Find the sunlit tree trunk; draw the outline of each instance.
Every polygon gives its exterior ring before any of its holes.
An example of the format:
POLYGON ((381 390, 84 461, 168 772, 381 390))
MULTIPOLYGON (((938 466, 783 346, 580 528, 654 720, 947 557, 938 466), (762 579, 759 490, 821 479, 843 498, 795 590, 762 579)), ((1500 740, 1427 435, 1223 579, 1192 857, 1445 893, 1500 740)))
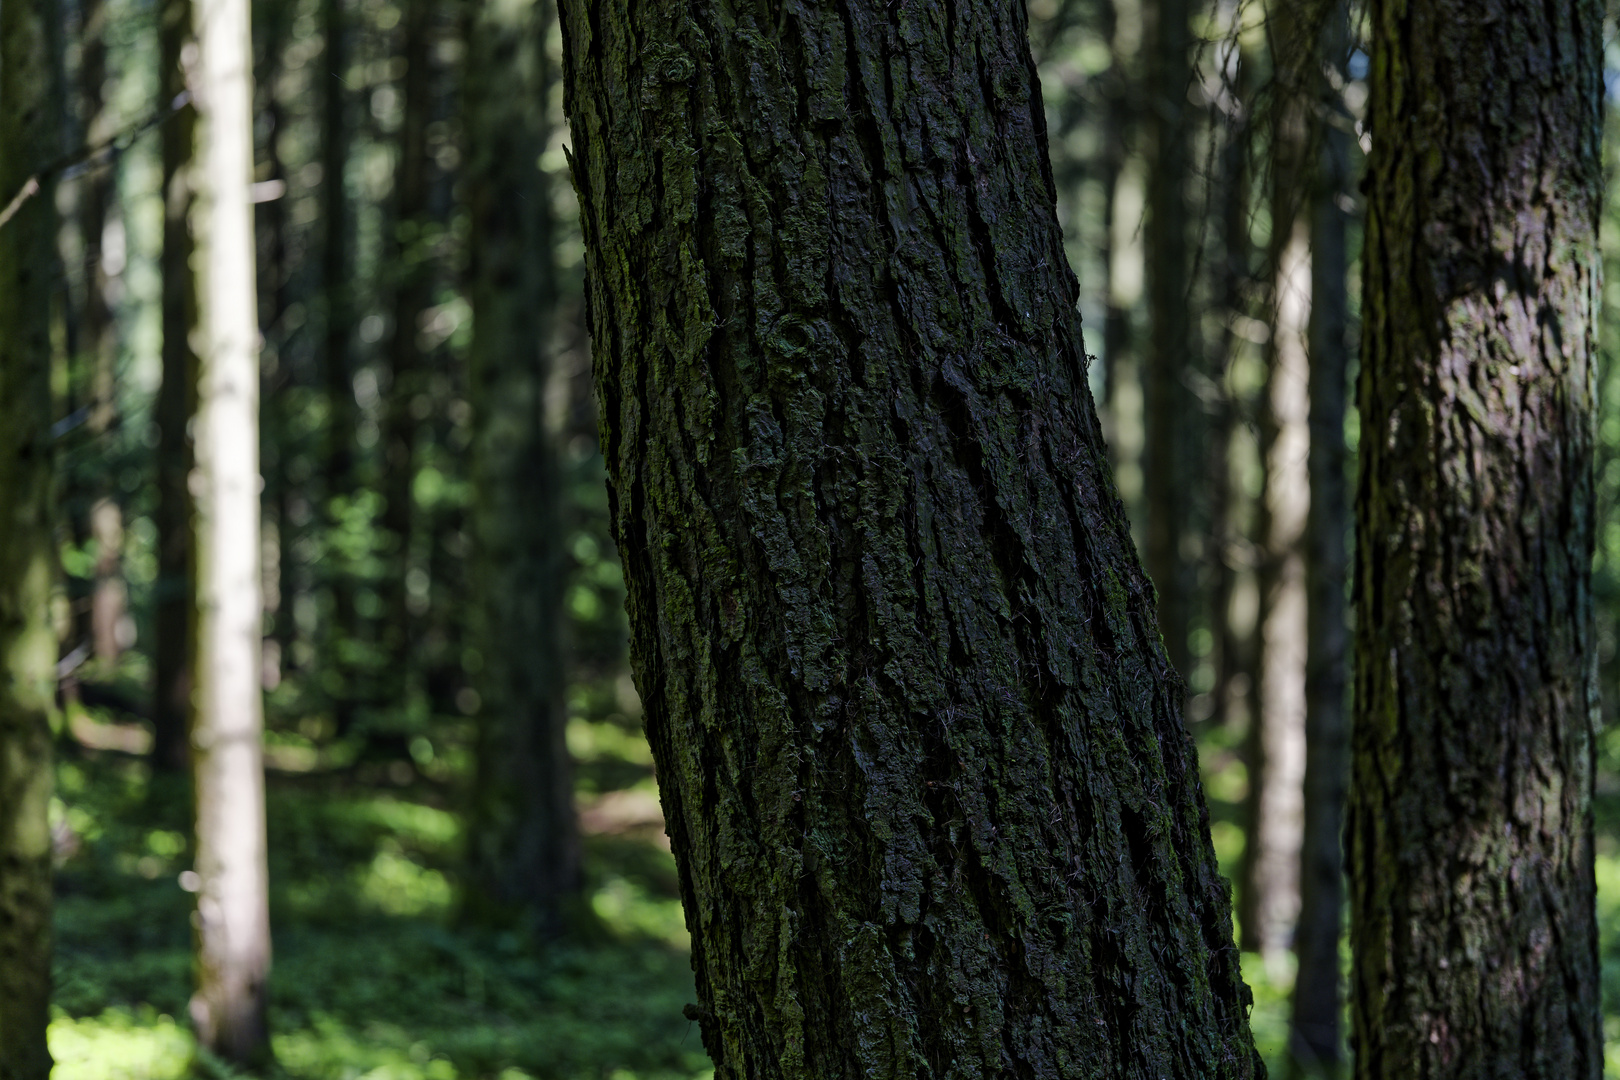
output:
POLYGON ((1307 346, 1311 276, 1307 206, 1309 113, 1301 87, 1310 66, 1298 51, 1314 57, 1316 47, 1302 29, 1312 21, 1304 6, 1285 0, 1271 6, 1267 24, 1269 49, 1272 57, 1270 239, 1266 261, 1271 285, 1266 379, 1259 411, 1260 447, 1265 480, 1256 530, 1259 549, 1258 714, 1249 742, 1250 828, 1243 864, 1240 913, 1244 949, 1262 951, 1272 963, 1278 962, 1288 948, 1299 907, 1299 861, 1303 822, 1303 778, 1305 763, 1305 679, 1307 619, 1305 533, 1309 509, 1309 366, 1307 346))
POLYGON ((465 186, 471 218, 469 291, 475 324, 469 360, 475 414, 473 531, 475 542, 473 632, 482 660, 477 768, 469 852, 474 886, 468 909, 477 918, 500 918, 522 913, 549 929, 557 925, 563 901, 578 888, 578 847, 574 820, 572 771, 566 745, 565 674, 559 637, 563 570, 558 464, 544 413, 548 357, 556 294, 550 185, 537 164, 550 130, 544 108, 554 77, 543 51, 551 0, 469 0, 467 13, 466 126, 469 156, 465 186))
MULTIPOLYGON (((196 321, 196 298, 189 222, 193 197, 193 153, 195 109, 188 104, 161 126, 164 218, 161 270, 162 380, 153 412, 160 438, 155 452, 157 499, 154 521, 157 543, 157 576, 153 586, 154 631, 152 716, 154 727, 152 760, 157 769, 176 773, 187 767, 195 629, 192 512, 189 478, 193 461, 190 422, 195 410, 197 363, 190 336, 196 321)), ((163 101, 174 104, 188 89, 181 53, 191 37, 191 0, 164 0, 160 10, 160 76, 163 101)))
POLYGON ((625 560, 636 671, 693 943, 698 1020, 718 1078, 983 1076, 1252 1077, 1256 1072, 1224 881, 1218 874, 1177 678, 1159 641, 1152 595, 1111 480, 1085 373, 1073 275, 1066 270, 1023 5, 977 0, 924 9, 871 0, 772 11, 711 1, 567 0, 562 6, 575 177, 581 195, 593 340, 616 535, 625 560))
MULTIPOLYGON (((1348 201, 1352 185, 1350 137, 1338 93, 1325 79, 1315 82, 1313 95, 1331 121, 1316 125, 1316 173, 1311 182, 1311 295, 1309 325, 1309 511, 1306 529, 1307 648, 1305 688, 1305 751, 1300 869, 1300 909, 1292 943, 1298 962, 1292 1002, 1289 1068, 1293 1077, 1337 1077, 1344 1065, 1340 950, 1344 913, 1344 863, 1341 839, 1349 774, 1349 737, 1346 694, 1349 657, 1347 609, 1349 511, 1345 433, 1349 370, 1348 201)), ((1342 77, 1349 52, 1348 17, 1343 3, 1334 3, 1321 35, 1321 62, 1342 77)))
MULTIPOLYGON (((0 507, 5 508, 0 521, 0 1079, 46 1080, 52 1068, 45 1037, 51 986, 51 839, 47 811, 52 787, 50 712, 52 707, 57 644, 48 613, 55 565, 51 529, 51 359, 49 318, 55 273, 53 191, 47 177, 43 191, 18 206, 0 228, 0 507)), ((56 114, 47 99, 52 85, 48 22, 55 14, 45 0, 12 0, 0 6, 0 211, 20 194, 57 144, 56 114)))
POLYGON ((1186 379, 1192 367, 1193 335, 1188 314, 1191 300, 1186 186, 1189 174, 1191 122, 1187 96, 1191 75, 1191 39, 1188 0, 1147 0, 1147 115, 1150 138, 1146 232, 1149 330, 1143 385, 1145 433, 1143 470, 1146 517, 1144 561, 1157 591, 1159 623, 1172 666, 1185 679, 1190 672, 1189 623, 1193 586, 1192 564, 1184 550, 1196 491, 1187 464, 1194 415, 1186 379))
POLYGON ((1501 1076, 1595 1080, 1603 1071, 1594 890, 1592 798, 1597 691, 1592 596, 1595 335, 1600 289, 1604 5, 1595 0, 1550 4, 1514 0, 1376 0, 1371 5, 1372 59, 1357 509, 1354 771, 1349 819, 1355 1073, 1370 1080, 1501 1076))
POLYGON ((199 876, 196 930, 196 990, 190 1009, 200 1042, 231 1062, 253 1063, 268 1057, 265 998, 270 959, 262 752, 260 525, 258 446, 258 358, 253 217, 250 23, 247 0, 193 0, 194 56, 188 63, 189 82, 197 110, 192 173, 197 192, 191 215, 197 295, 198 385, 195 444, 197 645, 191 745, 196 804, 196 871, 199 876))

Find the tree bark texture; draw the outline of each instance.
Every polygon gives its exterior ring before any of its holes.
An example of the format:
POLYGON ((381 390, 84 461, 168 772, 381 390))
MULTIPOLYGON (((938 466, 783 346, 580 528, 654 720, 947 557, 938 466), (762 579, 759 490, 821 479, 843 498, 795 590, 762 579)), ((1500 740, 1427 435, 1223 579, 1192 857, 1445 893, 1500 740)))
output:
MULTIPOLYGON (((189 335, 196 321, 196 290, 191 268, 192 248, 189 220, 193 198, 192 158, 196 109, 189 104, 161 126, 164 212, 163 250, 161 266, 162 378, 153 412, 160 438, 155 452, 157 501, 153 519, 157 538, 157 575, 153 588, 154 627, 152 712, 154 729, 152 759, 155 769, 177 773, 187 768, 195 630, 192 504, 189 481, 193 457, 189 420, 195 411, 197 360, 189 335)), ((163 99, 171 102, 188 89, 181 53, 191 37, 191 0, 164 0, 160 12, 160 59, 163 99)))
POLYGON ((581 196, 594 353, 617 538, 626 563, 633 657, 692 936, 702 1034, 720 1077, 1250 1077, 1257 1075, 1224 882, 1218 874, 1177 678, 1159 640, 1151 586, 1136 559, 1087 386, 1073 275, 1066 270, 1022 4, 861 0, 836 5, 564 0, 562 12, 575 179, 581 196))
POLYGON ((1601 193, 1602 5, 1594 0, 1549 5, 1518 0, 1379 0, 1371 5, 1371 155, 1369 163, 1356 569, 1356 683, 1349 838, 1353 945, 1352 1006, 1357 1077, 1598 1077, 1602 1070, 1591 804, 1597 696, 1590 569, 1593 548, 1594 362, 1600 267, 1597 239, 1601 193))
POLYGON ((196 46, 186 73, 197 112, 192 172, 196 195, 191 208, 199 364, 195 429, 196 677, 191 746, 196 815, 196 990, 189 1009, 200 1043, 230 1062, 255 1065, 269 1056, 265 1011, 270 955, 262 735, 262 623, 258 438, 259 382, 252 185, 252 73, 248 0, 195 0, 192 15, 196 46))
MULTIPOLYGON (((20 206, 0 230, 0 514, 0 790, 0 1080, 47 1080, 52 1064, 46 1043, 51 983, 51 841, 47 810, 52 789, 50 713, 53 700, 57 644, 49 613, 55 567, 51 517, 51 357, 49 320, 55 271, 53 195, 47 179, 46 189, 20 206)), ((52 55, 47 22, 56 14, 44 0, 0 4, 0 207, 10 203, 57 146, 57 115, 50 100, 52 55)))
POLYGON ((469 157, 465 186, 471 214, 469 292, 475 324, 468 361, 475 411, 473 534, 475 538, 473 629, 482 658, 477 761, 470 857, 474 916, 498 918, 521 912, 544 927, 556 928, 563 902, 579 888, 579 852, 574 813, 572 764, 566 746, 565 672, 561 640, 562 552, 559 463, 544 413, 552 319, 558 302, 549 180, 537 165, 551 129, 544 108, 556 75, 543 50, 553 8, 551 0, 469 0, 467 7, 466 127, 469 157))
POLYGON ((1191 507, 1196 487, 1187 463, 1193 441, 1188 428, 1195 420, 1187 377, 1192 367, 1193 332, 1189 317, 1191 264, 1188 240, 1187 179, 1190 171, 1191 120, 1187 97, 1191 74, 1191 38, 1188 0, 1147 0, 1148 128, 1151 136, 1145 230, 1149 323, 1147 361, 1143 377, 1144 430, 1145 562, 1158 594, 1157 613, 1172 667, 1185 679, 1190 671, 1189 637, 1194 569, 1183 548, 1191 527, 1191 507))
MULTIPOLYGON (((1339 96, 1324 78, 1312 88, 1330 122, 1316 125, 1316 171, 1311 184, 1311 302, 1309 320, 1309 508, 1305 534, 1307 615, 1302 836, 1299 875, 1300 907, 1292 943, 1298 962, 1291 1003, 1290 1068, 1293 1076, 1336 1077, 1344 1064, 1340 951, 1344 914, 1344 865, 1342 837, 1349 772, 1349 736, 1347 706, 1348 625, 1347 610, 1349 508, 1345 430, 1349 370, 1348 215, 1345 206, 1352 183, 1350 136, 1339 96)), ((1348 11, 1338 2, 1320 34, 1322 63, 1342 75, 1349 52, 1348 11)))

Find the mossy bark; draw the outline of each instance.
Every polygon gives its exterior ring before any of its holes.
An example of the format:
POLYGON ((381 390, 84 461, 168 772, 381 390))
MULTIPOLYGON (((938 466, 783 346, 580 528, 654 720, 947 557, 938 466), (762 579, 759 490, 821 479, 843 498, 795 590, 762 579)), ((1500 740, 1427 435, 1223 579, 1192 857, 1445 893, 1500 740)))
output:
POLYGON ((626 567, 634 660, 693 941, 702 1034, 720 1077, 1255 1077, 1259 1072, 1192 745, 1180 719, 1180 684, 1160 644, 1151 586, 1136 559, 1087 388, 1074 278, 1065 266, 1023 5, 861 0, 836 5, 567 0, 561 5, 574 164, 587 250, 587 290, 613 513, 626 567))
POLYGON ((1356 655, 1350 850, 1353 955, 1352 994, 1356 1076, 1369 1078, 1452 1077, 1597 1078, 1602 1071, 1591 802, 1597 697, 1592 603, 1594 362, 1598 297, 1603 4, 1590 0, 1548 5, 1520 0, 1382 0, 1371 5, 1371 108, 1356 569, 1356 655))
POLYGON ((500 922, 515 917, 551 931, 559 926, 564 904, 579 888, 579 854, 573 802, 572 764, 566 746, 565 674, 561 644, 562 548, 558 460, 544 414, 556 295, 551 181, 537 165, 551 130, 545 107, 557 74, 545 56, 545 35, 553 25, 551 0, 468 0, 465 11, 469 61, 466 69, 465 110, 469 163, 464 181, 470 215, 468 291, 475 322, 468 367, 475 414, 473 531, 477 546, 472 578, 476 600, 469 615, 483 666, 474 679, 482 698, 477 723, 477 776, 471 809, 468 915, 500 922))
MULTIPOLYGON (((47 177, 41 192, 24 202, 0 229, 0 787, 0 1080, 46 1080, 52 1065, 46 1042, 51 982, 51 840, 47 811, 52 787, 50 712, 52 707, 57 644, 49 613, 55 564, 51 527, 51 292, 58 267, 52 249, 55 221, 52 188, 47 177)), ((48 3, 27 0, 0 5, 0 208, 12 202, 59 143, 53 103, 48 21, 56 14, 48 3)))

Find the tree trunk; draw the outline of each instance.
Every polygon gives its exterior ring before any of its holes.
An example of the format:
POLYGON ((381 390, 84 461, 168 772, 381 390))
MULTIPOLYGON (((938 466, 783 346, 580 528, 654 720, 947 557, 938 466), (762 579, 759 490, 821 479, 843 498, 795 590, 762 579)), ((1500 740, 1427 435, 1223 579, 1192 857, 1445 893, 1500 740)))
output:
POLYGON ((386 502, 381 520, 390 546, 383 588, 385 621, 379 630, 384 668, 371 705, 396 717, 387 724, 388 734, 398 741, 402 728, 397 716, 408 709, 414 662, 412 629, 417 620, 407 586, 415 521, 413 491, 418 426, 422 418, 413 412, 418 399, 425 401, 425 373, 419 341, 419 318, 432 302, 432 280, 427 133, 433 103, 429 37, 435 0, 405 0, 402 52, 406 68, 403 81, 403 114, 394 179, 393 241, 389 247, 393 275, 393 328, 388 350, 390 381, 385 401, 383 484, 386 502))
POLYGON ((1599 1077, 1602 1069, 1591 800, 1597 696, 1590 569, 1593 547, 1594 372, 1599 284, 1603 6, 1595 0, 1558 4, 1413 0, 1373 4, 1369 166, 1356 569, 1356 673, 1349 845, 1352 880, 1352 1003, 1357 1077, 1599 1077))
POLYGON ((1194 419, 1186 377, 1191 367, 1192 329, 1188 315, 1190 270, 1186 185, 1189 172, 1190 126, 1187 105, 1191 58, 1188 0, 1148 0, 1148 113, 1151 136, 1146 227, 1149 345, 1144 381, 1144 488, 1146 511, 1145 562, 1158 594, 1159 623, 1173 668, 1185 680, 1190 672, 1189 627, 1193 567, 1182 549, 1188 534, 1195 488, 1186 466, 1192 439, 1187 429, 1194 419))
MULTIPOLYGON (((187 105, 161 127, 164 221, 162 264, 162 380, 153 412, 160 438, 155 452, 157 501, 153 522, 157 536, 157 575, 153 588, 154 627, 152 716, 154 728, 153 767, 166 772, 181 772, 188 765, 193 659, 195 645, 191 473, 193 454, 189 422, 195 410, 197 362, 189 334, 196 321, 196 298, 189 219, 193 200, 192 152, 196 109, 187 105)), ((160 43, 162 100, 173 102, 188 88, 181 60, 185 44, 191 39, 191 0, 164 0, 161 11, 160 43)))
POLYGON ((548 930, 557 927, 563 903, 579 886, 571 762, 567 753, 560 612, 563 579, 558 461, 544 415, 551 324, 557 297, 550 187, 537 163, 550 132, 544 106, 555 75, 543 52, 553 4, 546 0, 514 5, 494 0, 470 0, 467 13, 466 128, 470 157, 464 183, 471 215, 469 289, 474 325, 469 361, 475 415, 473 532, 475 540, 473 633, 482 658, 476 785, 472 810, 469 913, 482 920, 525 915, 548 930))
MULTIPOLYGON (((1349 362, 1348 329, 1348 214, 1343 205, 1351 193, 1350 135, 1330 121, 1317 125, 1317 173, 1312 182, 1309 401, 1309 510, 1306 528, 1307 648, 1305 679, 1305 749, 1299 915, 1293 939, 1298 965, 1293 993, 1289 1057, 1292 1076, 1338 1077, 1343 1065, 1339 952, 1344 910, 1342 830, 1349 769, 1349 740, 1346 693, 1348 655, 1347 586, 1349 513, 1345 429, 1349 362)), ((1343 76, 1349 51, 1348 13, 1342 2, 1334 5, 1322 33, 1321 61, 1343 76)), ((1332 122, 1345 119, 1338 94, 1323 80, 1314 94, 1332 122)))
POLYGON ((839 7, 794 6, 761 21, 759 8, 565 0, 563 26, 604 442, 618 540, 626 562, 633 657, 693 941, 702 1034, 720 1078, 985 1076, 1252 1077, 1257 1073, 1228 915, 1175 674, 1159 641, 1153 599, 1112 484, 1086 378, 1073 275, 1066 271, 1023 6, 965 0, 947 8, 864 0, 839 7))
MULTIPOLYGON (((354 313, 354 288, 351 279, 349 212, 346 183, 349 148, 348 101, 345 93, 349 56, 344 0, 322 0, 324 66, 335 77, 324 81, 322 136, 322 284, 324 304, 323 357, 328 417, 325 462, 325 526, 334 533, 348 526, 341 513, 353 489, 356 410, 350 352, 354 313)), ((354 652, 359 628, 352 568, 343 559, 328 557, 327 578, 333 605, 326 638, 330 645, 322 661, 323 670, 335 675, 332 709, 335 729, 345 735, 353 726, 358 686, 354 652)))
POLYGON ((1244 949, 1263 952, 1274 963, 1289 946, 1299 906, 1299 861, 1302 839, 1307 609, 1305 574, 1305 532, 1309 509, 1309 363, 1307 347, 1311 277, 1307 206, 1309 167, 1308 102, 1302 89, 1316 45, 1303 29, 1313 21, 1309 10, 1285 0, 1272 6, 1268 24, 1268 47, 1273 61, 1270 218, 1272 231, 1266 266, 1271 285, 1266 379, 1260 411, 1261 452, 1265 478, 1256 531, 1260 548, 1258 638, 1258 717, 1250 739, 1250 832, 1244 858, 1241 908, 1244 949))
POLYGON ((252 183, 251 48, 247 0, 196 0, 192 16, 196 50, 187 75, 198 113, 191 170, 197 191, 191 215, 197 300, 199 359, 195 446, 197 640, 195 710, 191 736, 196 806, 197 933, 196 988, 190 1012, 201 1043, 230 1062, 253 1064, 269 1057, 264 996, 270 961, 262 752, 260 522, 259 509, 257 333, 252 183))
MULTIPOLYGON (((52 1065, 46 1042, 51 982, 51 838, 47 812, 52 788, 50 713, 52 707, 57 644, 49 613, 55 567, 51 517, 51 356, 49 322, 55 270, 53 192, 47 177, 42 191, 14 209, 14 216, 0 226, 0 505, 6 509, 0 528, 0 863, 0 1076, 8 1080, 47 1080, 52 1065)), ((49 21, 56 14, 46 2, 9 2, 0 7, 0 209, 12 203, 56 145, 56 114, 48 102, 52 83, 49 21)))

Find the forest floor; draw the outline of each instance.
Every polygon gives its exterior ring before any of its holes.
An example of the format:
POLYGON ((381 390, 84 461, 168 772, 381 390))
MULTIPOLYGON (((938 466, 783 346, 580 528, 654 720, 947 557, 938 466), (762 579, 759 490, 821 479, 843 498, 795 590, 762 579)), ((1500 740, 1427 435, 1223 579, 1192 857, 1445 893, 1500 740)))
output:
MULTIPOLYGON (((270 1013, 277 1076, 306 1080, 696 1080, 713 1076, 696 1028, 680 1011, 694 997, 686 936, 644 741, 621 726, 576 721, 569 740, 582 763, 580 802, 588 888, 577 932, 564 942, 533 942, 518 935, 458 928, 451 905, 460 823, 447 804, 449 789, 409 769, 322 771, 288 751, 268 773, 274 958, 270 1013)), ((153 777, 142 757, 116 748, 119 728, 81 721, 63 743, 53 815, 58 843, 56 994, 50 1041, 58 1080, 173 1080, 234 1075, 219 1063, 199 1059, 185 1016, 190 982, 190 899, 177 882, 189 862, 184 788, 171 778, 153 777)), ((1620 1080, 1620 789, 1600 786, 1598 876, 1609 1078, 1620 1080)), ((1244 973, 1255 992, 1254 1031, 1267 1061, 1274 1061, 1285 1036, 1291 962, 1244 955, 1244 973)), ((1225 863, 1240 852, 1241 834, 1224 827, 1227 789, 1213 776, 1209 784, 1217 845, 1225 863)), ((1205 749, 1208 762, 1221 761, 1216 745, 1205 749)))

